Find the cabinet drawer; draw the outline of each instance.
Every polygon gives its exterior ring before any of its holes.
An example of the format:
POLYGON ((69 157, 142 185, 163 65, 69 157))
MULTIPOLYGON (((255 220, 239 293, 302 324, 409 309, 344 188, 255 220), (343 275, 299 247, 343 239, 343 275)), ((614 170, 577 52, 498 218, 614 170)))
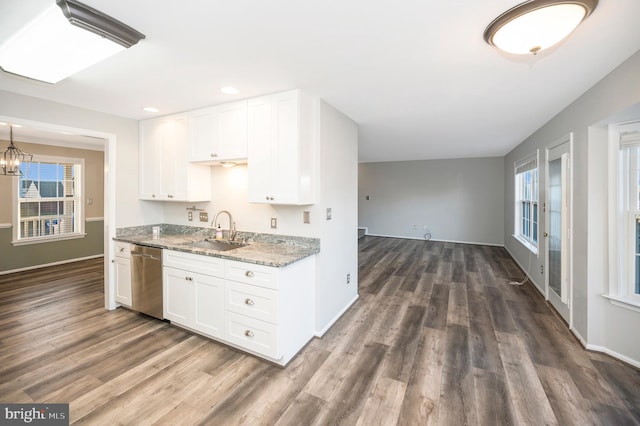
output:
POLYGON ((197 273, 224 278, 224 260, 220 258, 183 252, 171 250, 163 250, 163 265, 181 269, 192 272, 197 273))
POLYGON ((277 326, 261 321, 231 312, 226 312, 225 332, 226 340, 233 344, 251 351, 276 359, 281 357, 277 349, 277 326))
POLYGON ((275 324, 277 324, 277 291, 235 282, 228 281, 225 290, 225 309, 240 314, 253 318, 275 324))
POLYGON ((277 268, 270 267, 262 265, 253 264, 227 260, 225 268, 225 279, 268 288, 277 289, 277 278, 278 272, 277 268))
POLYGON ((115 257, 127 258, 131 258, 130 250, 131 252, 130 243, 125 242, 115 241, 114 248, 115 253, 115 257))

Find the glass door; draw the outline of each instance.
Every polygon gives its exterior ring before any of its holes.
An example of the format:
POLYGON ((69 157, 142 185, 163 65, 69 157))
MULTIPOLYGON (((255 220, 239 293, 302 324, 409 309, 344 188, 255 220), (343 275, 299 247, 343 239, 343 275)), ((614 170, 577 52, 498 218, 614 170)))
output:
POLYGON ((571 293, 570 260, 571 250, 570 227, 570 202, 571 198, 570 187, 570 142, 566 141, 547 150, 546 209, 546 233, 545 231, 547 253, 546 260, 546 286, 547 298, 566 321, 570 324, 570 307, 571 293))

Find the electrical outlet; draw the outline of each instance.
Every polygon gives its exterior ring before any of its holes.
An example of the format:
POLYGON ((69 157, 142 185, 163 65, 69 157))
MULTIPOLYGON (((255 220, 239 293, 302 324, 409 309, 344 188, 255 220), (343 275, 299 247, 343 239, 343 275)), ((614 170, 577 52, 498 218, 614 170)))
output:
POLYGON ((277 218, 273 217, 272 217, 270 222, 270 226, 272 229, 276 229, 277 227, 277 218))
POLYGON ((194 212, 190 211, 188 213, 188 221, 193 221, 193 213, 194 212))
POLYGON ((347 276, 346 280, 347 284, 349 284, 351 280, 350 277, 350 273, 348 273, 347 276))
POLYGON ((208 222, 208 213, 206 212, 200 212, 199 215, 199 220, 202 222, 208 222))
POLYGON ((308 224, 310 223, 310 212, 308 211, 303 211, 303 223, 308 224))
POLYGON ((332 218, 332 210, 331 208, 327 208, 326 211, 326 220, 331 220, 332 218))

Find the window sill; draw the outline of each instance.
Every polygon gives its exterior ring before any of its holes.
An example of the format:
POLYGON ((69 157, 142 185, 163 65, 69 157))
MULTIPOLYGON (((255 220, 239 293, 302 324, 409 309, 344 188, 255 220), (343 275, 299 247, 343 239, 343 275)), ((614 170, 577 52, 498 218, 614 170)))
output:
POLYGON ((608 299, 610 303, 616 306, 631 310, 636 312, 640 312, 640 303, 627 299, 621 297, 616 295, 607 294, 603 294, 602 297, 608 299))
POLYGON ((530 251, 534 254, 538 255, 538 250, 537 246, 536 246, 530 242, 514 234, 511 234, 513 238, 524 246, 530 251))
POLYGON ((85 233, 76 233, 72 234, 68 234, 49 236, 12 241, 13 246, 18 246, 36 244, 52 242, 83 238, 88 234, 85 233))

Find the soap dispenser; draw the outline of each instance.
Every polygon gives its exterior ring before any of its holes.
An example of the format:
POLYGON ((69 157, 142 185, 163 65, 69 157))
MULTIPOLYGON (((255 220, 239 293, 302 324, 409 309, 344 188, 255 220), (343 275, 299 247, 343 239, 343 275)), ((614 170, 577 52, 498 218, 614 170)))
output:
POLYGON ((223 232, 219 224, 218 223, 218 228, 216 229, 215 236, 216 239, 222 239, 223 237, 223 232))

